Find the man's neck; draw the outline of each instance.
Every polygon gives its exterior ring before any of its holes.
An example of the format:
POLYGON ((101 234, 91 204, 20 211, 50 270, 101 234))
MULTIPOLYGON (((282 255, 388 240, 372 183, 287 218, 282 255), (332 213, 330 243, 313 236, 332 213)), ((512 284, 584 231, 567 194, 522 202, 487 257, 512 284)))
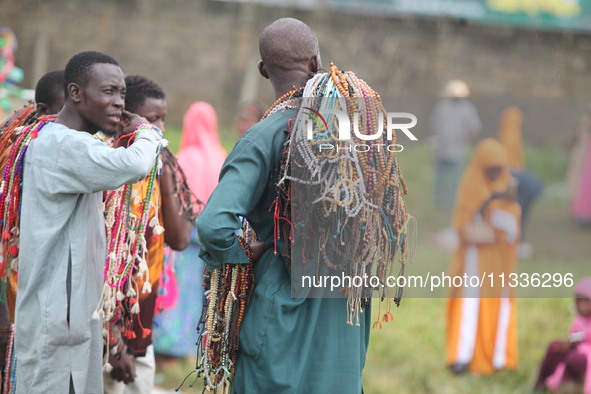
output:
POLYGON ((65 105, 55 122, 55 123, 64 125, 69 128, 74 130, 86 132, 93 135, 99 130, 87 130, 88 128, 86 123, 80 115, 79 113, 69 106, 65 105))
POLYGON ((305 86, 310 77, 305 75, 298 78, 291 78, 285 81, 278 81, 273 83, 273 87, 276 99, 278 99, 293 89, 294 85, 297 88, 305 86))

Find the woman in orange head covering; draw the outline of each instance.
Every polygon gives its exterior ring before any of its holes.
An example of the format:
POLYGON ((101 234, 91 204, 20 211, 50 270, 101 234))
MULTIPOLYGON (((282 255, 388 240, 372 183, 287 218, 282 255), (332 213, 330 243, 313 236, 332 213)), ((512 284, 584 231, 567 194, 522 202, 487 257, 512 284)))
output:
POLYGON ((519 237, 520 207, 514 200, 515 191, 509 169, 509 158, 503 146, 495 139, 485 139, 478 144, 475 154, 459 185, 453 223, 459 235, 460 245, 453 258, 451 275, 469 279, 460 286, 453 288, 447 311, 448 326, 447 337, 447 362, 454 372, 461 373, 469 371, 480 374, 488 374, 503 368, 515 368, 517 363, 515 305, 507 289, 501 288, 499 279, 491 287, 490 275, 497 279, 503 272, 506 277, 514 270, 517 259, 517 244, 519 237), (487 279, 481 284, 475 282, 482 280, 483 276, 487 279))
POLYGON ((524 168, 524 160, 522 142, 522 130, 523 112, 517 107, 507 107, 502 114, 498 134, 498 139, 507 151, 510 169, 520 170, 524 168))
POLYGON ((522 134, 523 112, 517 107, 513 106, 505 109, 502 114, 498 134, 498 139, 507 151, 508 157, 508 161, 512 175, 518 181, 517 200, 522 209, 521 222, 521 226, 522 232, 520 249, 519 253, 521 258, 529 258, 533 251, 531 245, 524 243, 525 224, 531 205, 542 191, 542 185, 538 179, 530 172, 525 167, 525 161, 523 151, 522 134))

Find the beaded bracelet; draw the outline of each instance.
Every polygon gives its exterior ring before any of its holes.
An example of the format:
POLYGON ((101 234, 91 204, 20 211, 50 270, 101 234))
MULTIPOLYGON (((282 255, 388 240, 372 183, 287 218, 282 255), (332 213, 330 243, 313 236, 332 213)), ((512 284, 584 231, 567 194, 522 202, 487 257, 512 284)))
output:
POLYGON ((254 263, 254 257, 253 252, 251 247, 242 237, 238 236, 238 240, 242 247, 249 261, 249 263, 254 263))
POLYGON ((148 122, 141 122, 136 125, 134 132, 135 133, 137 134, 142 131, 151 130, 155 132, 158 135, 159 139, 163 139, 163 132, 156 126, 148 122))

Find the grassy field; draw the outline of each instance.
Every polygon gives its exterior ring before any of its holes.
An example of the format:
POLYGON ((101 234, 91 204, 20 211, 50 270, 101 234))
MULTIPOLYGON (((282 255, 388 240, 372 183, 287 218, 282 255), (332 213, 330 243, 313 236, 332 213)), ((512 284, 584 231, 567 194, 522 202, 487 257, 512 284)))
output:
MULTIPOLYGON (((572 298, 518 298, 519 366, 516 371, 501 372, 488 377, 470 376, 456 377, 447 371, 444 360, 445 310, 446 298, 405 298, 400 307, 394 310, 395 321, 384 325, 383 330, 373 330, 364 375, 364 391, 369 394, 412 393, 526 393, 531 391, 540 361, 549 341, 556 338, 564 338, 572 320, 572 298)), ((528 272, 575 272, 577 276, 591 274, 591 244, 589 231, 582 231, 571 222, 568 213, 568 202, 561 188, 569 153, 546 149, 527 147, 526 152, 529 167, 546 185, 545 193, 532 211, 528 231, 528 241, 534 246, 534 258, 520 263, 518 270, 528 272)), ((432 203, 433 164, 430 151, 418 144, 407 148, 399 156, 410 191, 407 201, 411 211, 418 221, 418 240, 414 263, 408 267, 407 274, 420 273, 430 270, 446 271, 452 255, 430 246, 427 241, 428 234, 448 225, 451 217, 451 211, 436 208, 432 203)), ((173 388, 192 369, 191 361, 165 369, 160 387, 173 388)), ((179 141, 173 130, 169 137, 173 149, 179 141)), ((230 139, 224 139, 224 145, 229 148, 234 144, 230 139)), ((188 390, 185 386, 186 391, 201 392, 201 387, 188 390)))
MULTIPOLYGON (((487 377, 472 376, 456 377, 447 371, 444 360, 445 310, 446 300, 441 298, 407 298, 395 312, 396 320, 382 329, 373 331, 364 376, 364 385, 368 393, 520 393, 531 392, 540 362, 548 343, 554 338, 564 338, 572 320, 572 298, 518 298, 519 366, 516 371, 501 372, 487 377)), ((579 229, 569 220, 567 200, 560 190, 568 159, 568 153, 530 147, 526 151, 529 168, 545 182, 546 192, 532 211, 528 228, 528 241, 534 246, 534 258, 519 263, 518 272, 574 272, 578 275, 591 275, 589 233, 579 229)), ((411 191, 407 201, 419 224, 418 242, 414 265, 407 272, 424 272, 422 266, 447 267, 452 255, 431 247, 426 240, 427 234, 448 224, 452 213, 436 209, 431 202, 432 164, 427 150, 419 146, 404 151, 399 158, 411 191)))

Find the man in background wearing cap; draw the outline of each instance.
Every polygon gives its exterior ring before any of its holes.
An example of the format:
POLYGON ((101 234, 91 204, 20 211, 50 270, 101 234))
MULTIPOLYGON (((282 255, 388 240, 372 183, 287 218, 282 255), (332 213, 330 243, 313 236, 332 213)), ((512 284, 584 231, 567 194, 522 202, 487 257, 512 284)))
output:
POLYGON ((475 106, 467 98, 469 94, 469 88, 465 82, 458 80, 452 80, 447 83, 442 93, 443 98, 437 104, 430 119, 431 127, 435 136, 436 166, 435 193, 435 201, 437 205, 444 207, 452 207, 454 203, 456 190, 459 182, 463 163, 470 145, 470 142, 481 129, 481 122, 475 106))

